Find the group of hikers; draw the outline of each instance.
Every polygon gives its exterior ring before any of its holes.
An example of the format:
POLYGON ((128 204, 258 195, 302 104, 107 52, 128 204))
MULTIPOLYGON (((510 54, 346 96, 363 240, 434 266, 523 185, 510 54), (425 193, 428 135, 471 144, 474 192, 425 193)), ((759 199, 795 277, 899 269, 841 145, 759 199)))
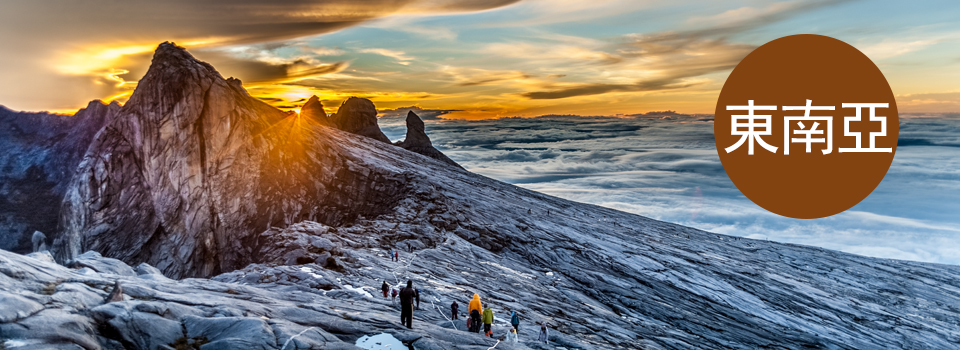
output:
MULTIPOLYGON (((488 337, 493 337, 492 326, 494 322, 494 313, 492 308, 488 307, 484 309, 478 294, 474 294, 472 299, 469 303, 467 313, 469 317, 466 321, 469 332, 479 333, 482 325, 483 334, 488 337)), ((414 288, 412 281, 408 280, 405 288, 402 288, 399 292, 395 289, 391 290, 394 301, 399 294, 401 307, 401 324, 412 329, 412 319, 414 306, 419 310, 420 296, 419 290, 414 288)), ((510 323, 512 327, 502 340, 509 342, 519 342, 518 334, 520 322, 520 314, 512 312, 510 323)), ((548 328, 546 322, 542 322, 538 340, 540 342, 547 343, 549 338, 548 328)), ((459 320, 459 304, 454 300, 451 305, 451 320, 459 320)), ((388 297, 391 288, 385 280, 381 288, 384 298, 388 297)))

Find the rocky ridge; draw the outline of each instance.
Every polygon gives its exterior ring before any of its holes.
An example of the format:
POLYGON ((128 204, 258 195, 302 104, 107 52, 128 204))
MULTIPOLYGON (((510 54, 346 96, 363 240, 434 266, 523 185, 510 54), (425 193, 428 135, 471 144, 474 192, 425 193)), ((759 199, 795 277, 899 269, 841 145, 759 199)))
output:
MULTIPOLYGON (((31 252, 33 232, 38 231, 49 233, 56 232, 61 203, 76 169, 82 159, 87 146, 106 123, 114 119, 121 107, 115 101, 107 105, 96 99, 72 116, 44 113, 15 112, 0 106, 0 161, 0 249, 24 252, 31 252)), ((45 241, 48 245, 53 242, 45 241)))

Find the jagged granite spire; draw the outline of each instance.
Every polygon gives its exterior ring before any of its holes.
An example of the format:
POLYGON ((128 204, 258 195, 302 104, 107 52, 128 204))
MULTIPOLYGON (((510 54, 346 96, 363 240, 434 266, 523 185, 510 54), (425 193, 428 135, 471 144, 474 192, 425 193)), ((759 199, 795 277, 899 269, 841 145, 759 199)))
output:
MULTIPOLYGON (((273 226, 285 226, 303 219, 333 224, 348 222, 359 216, 375 216, 391 209, 405 185, 393 174, 357 168, 363 161, 341 151, 355 136, 330 130, 287 114, 249 96, 237 79, 226 80, 210 65, 195 59, 184 49, 168 42, 157 47, 151 66, 116 119, 97 134, 67 191, 60 216, 61 233, 54 242, 57 260, 63 263, 89 249, 134 265, 145 261, 173 277, 206 277, 255 263, 259 233, 273 226)), ((348 108, 341 113, 343 121, 355 111, 366 113, 366 108, 348 108)))
POLYGON ((406 118, 407 133, 405 139, 397 143, 397 146, 422 155, 439 160, 445 163, 459 167, 461 166, 438 150, 433 146, 430 138, 426 135, 424 122, 413 111, 409 111, 406 118))
POLYGON ((318 97, 315 95, 310 97, 306 103, 301 108, 300 113, 301 117, 313 120, 323 125, 331 125, 331 120, 327 116, 323 106, 318 97))

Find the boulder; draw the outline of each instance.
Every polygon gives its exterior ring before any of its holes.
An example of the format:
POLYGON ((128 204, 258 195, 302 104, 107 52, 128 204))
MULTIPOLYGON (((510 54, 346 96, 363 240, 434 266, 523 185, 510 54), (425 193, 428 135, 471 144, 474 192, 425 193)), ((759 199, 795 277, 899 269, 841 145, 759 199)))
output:
POLYGON ((122 301, 124 300, 123 295, 123 289, 119 280, 116 280, 114 286, 112 290, 104 300, 104 303, 108 303, 113 302, 122 301))
POLYGON ((47 249, 46 242, 46 236, 42 232, 38 231, 34 231, 32 235, 32 242, 33 248, 32 252, 39 252, 47 249))
POLYGON ((142 263, 136 266, 136 274, 140 276, 145 275, 162 275, 162 272, 158 269, 146 263, 142 263))
POLYGON ((76 257, 73 261, 73 266, 79 268, 86 267, 94 270, 100 273, 109 273, 124 276, 137 276, 137 273, 128 265, 117 259, 104 257, 99 253, 95 251, 89 251, 76 257))

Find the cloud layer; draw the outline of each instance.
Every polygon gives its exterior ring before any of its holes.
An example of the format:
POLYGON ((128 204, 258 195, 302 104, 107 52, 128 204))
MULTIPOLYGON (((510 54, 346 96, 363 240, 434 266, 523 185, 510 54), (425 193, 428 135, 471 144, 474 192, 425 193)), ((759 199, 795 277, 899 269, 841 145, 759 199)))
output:
MULTIPOLYGON (((660 112, 626 118, 563 116, 549 116, 537 118, 505 118, 485 121, 435 120, 427 122, 427 131, 436 146, 471 171, 546 193, 578 201, 592 203, 724 234, 819 246, 868 256, 956 264, 960 264, 960 244, 955 239, 960 233, 960 201, 960 120, 950 115, 904 115, 901 120, 901 143, 890 171, 875 192, 858 205, 844 213, 818 220, 797 220, 771 214, 746 199, 730 181, 719 161, 714 144, 712 117, 660 112)), ((402 138, 406 129, 399 120, 381 120, 385 133, 392 139, 402 138)))

